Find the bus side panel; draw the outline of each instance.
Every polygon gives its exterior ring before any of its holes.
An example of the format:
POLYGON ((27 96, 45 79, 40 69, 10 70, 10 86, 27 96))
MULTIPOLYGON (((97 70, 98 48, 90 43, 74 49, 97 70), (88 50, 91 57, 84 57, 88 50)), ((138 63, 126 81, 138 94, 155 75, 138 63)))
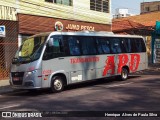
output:
POLYGON ((135 57, 134 59, 134 57, 130 57, 129 62, 130 60, 129 65, 130 73, 132 73, 138 71, 145 70, 147 67, 148 61, 147 63, 148 60, 146 58, 146 53, 132 53, 134 54, 130 54, 130 56, 133 55, 139 55, 140 58, 139 59, 135 57))
POLYGON ((74 56, 69 58, 70 60, 70 67, 69 65, 71 77, 69 83, 73 83, 80 82, 85 80, 89 80, 97 78, 96 77, 96 65, 99 59, 97 56, 74 56))
POLYGON ((43 61, 42 64, 42 75, 43 73, 42 82, 42 87, 50 87, 51 78, 50 80, 49 78, 53 77, 50 75, 52 75, 59 72, 59 71, 63 71, 67 78, 67 84, 75 83, 80 82, 87 80, 90 80, 104 77, 109 76, 112 71, 110 69, 109 72, 106 76, 103 76, 103 71, 106 64, 107 56, 108 55, 101 55, 97 56, 77 56, 67 57, 63 57, 63 59, 56 58, 49 60, 43 61), (69 73, 68 77, 67 74, 67 73, 69 73))
POLYGON ((53 58, 55 59, 46 60, 42 62, 42 86, 43 88, 50 87, 51 80, 52 78, 55 74, 60 74, 58 73, 63 74, 66 76, 67 82, 68 84, 69 75, 68 73, 69 69, 69 65, 67 61, 69 61, 69 59, 67 58, 61 59, 57 58, 53 58))
POLYGON ((148 60, 146 58, 146 53, 140 53, 140 63, 137 71, 144 70, 145 70, 148 63, 148 60))

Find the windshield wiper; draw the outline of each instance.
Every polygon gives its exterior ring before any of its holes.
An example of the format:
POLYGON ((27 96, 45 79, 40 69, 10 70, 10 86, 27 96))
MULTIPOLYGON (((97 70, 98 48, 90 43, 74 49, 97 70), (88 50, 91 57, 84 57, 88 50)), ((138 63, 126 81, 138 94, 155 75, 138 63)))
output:
POLYGON ((31 55, 27 56, 31 61, 33 60, 31 56, 29 56, 31 55))
POLYGON ((21 58, 20 62, 25 63, 25 62, 29 62, 33 61, 32 57, 29 55, 30 56, 21 57, 21 58), (27 59, 28 57, 29 59, 30 60, 27 59))

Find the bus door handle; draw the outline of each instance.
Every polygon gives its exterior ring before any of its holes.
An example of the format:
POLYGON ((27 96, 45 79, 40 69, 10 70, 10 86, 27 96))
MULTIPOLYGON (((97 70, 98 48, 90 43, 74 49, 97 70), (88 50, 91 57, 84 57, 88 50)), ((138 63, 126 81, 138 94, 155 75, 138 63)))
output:
POLYGON ((59 60, 63 59, 65 58, 60 57, 59 60))

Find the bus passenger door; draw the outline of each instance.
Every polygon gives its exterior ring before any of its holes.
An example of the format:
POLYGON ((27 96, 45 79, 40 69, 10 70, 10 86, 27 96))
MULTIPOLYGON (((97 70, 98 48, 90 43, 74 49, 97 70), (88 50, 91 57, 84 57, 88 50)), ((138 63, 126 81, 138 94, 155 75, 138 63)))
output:
POLYGON ((50 87, 51 80, 49 79, 51 76, 53 72, 57 72, 61 70, 60 67, 63 64, 59 62, 63 62, 61 60, 65 59, 62 57, 64 56, 63 49, 62 36, 58 35, 56 36, 51 36, 50 39, 47 44, 46 47, 43 57, 42 66, 42 88, 49 87, 50 87))

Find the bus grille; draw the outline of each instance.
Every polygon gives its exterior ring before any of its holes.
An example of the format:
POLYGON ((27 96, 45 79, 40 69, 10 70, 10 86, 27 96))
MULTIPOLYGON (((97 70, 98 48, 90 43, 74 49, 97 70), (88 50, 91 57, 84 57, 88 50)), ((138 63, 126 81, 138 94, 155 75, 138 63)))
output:
POLYGON ((11 73, 13 84, 16 85, 22 85, 23 81, 24 72, 13 72, 11 73))

